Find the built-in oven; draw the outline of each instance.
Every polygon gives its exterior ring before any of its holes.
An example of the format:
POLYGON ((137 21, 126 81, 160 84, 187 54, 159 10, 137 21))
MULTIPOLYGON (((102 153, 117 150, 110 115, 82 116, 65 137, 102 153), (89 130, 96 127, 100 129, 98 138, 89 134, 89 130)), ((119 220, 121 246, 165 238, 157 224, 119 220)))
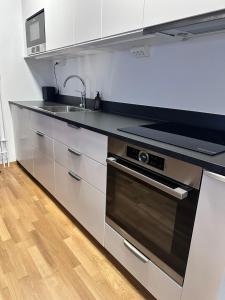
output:
POLYGON ((107 189, 106 222, 129 242, 178 283, 182 286, 185 273, 194 223, 199 194, 202 173, 202 169, 197 166, 135 146, 113 138, 109 138, 109 155, 107 161, 107 189))
POLYGON ((27 54, 30 55, 38 53, 43 52, 46 50, 46 46, 45 25, 45 17, 44 10, 42 10, 37 13, 33 15, 29 18, 26 21, 26 32, 27 50, 27 54))

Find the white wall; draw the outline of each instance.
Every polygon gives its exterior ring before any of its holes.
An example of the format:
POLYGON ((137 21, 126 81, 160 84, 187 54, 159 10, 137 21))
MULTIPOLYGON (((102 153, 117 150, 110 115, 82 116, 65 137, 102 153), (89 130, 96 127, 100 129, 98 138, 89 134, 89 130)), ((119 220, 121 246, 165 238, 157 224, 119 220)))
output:
POLYGON ((9 140, 10 159, 11 161, 15 160, 15 156, 11 116, 8 103, 9 100, 13 100, 17 101, 22 100, 38 100, 42 99, 40 86, 45 84, 51 78, 49 74, 49 66, 44 63, 35 63, 36 67, 32 67, 32 73, 29 65, 27 65, 23 58, 23 32, 20 0, 8 0, 6 1, 0 1, 0 65, 1 87, 5 118, 7 127, 7 136, 9 140))
MULTIPOLYGON (((88 83, 90 94, 93 98, 96 90, 102 91, 105 100, 173 108, 223 114, 225 114, 225 34, 219 34, 177 43, 158 46, 151 49, 152 52, 151 57, 139 59, 132 57, 129 51, 119 52, 107 52, 103 54, 93 55, 67 60, 66 65, 58 66, 57 71, 61 85, 64 78, 71 73, 79 74, 84 77, 88 83)), ((71 82, 65 90, 61 90, 62 93, 69 94, 75 94, 73 89, 77 88, 77 82, 71 82)))

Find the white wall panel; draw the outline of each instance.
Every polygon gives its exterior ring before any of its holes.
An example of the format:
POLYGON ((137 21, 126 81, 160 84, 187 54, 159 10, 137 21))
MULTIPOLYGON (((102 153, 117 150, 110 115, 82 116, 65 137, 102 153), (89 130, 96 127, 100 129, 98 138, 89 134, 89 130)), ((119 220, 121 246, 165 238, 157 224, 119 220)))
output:
MULTIPOLYGON (((107 52, 96 55, 82 56, 75 59, 67 60, 64 66, 58 66, 58 71, 59 81, 61 85, 65 77, 72 73, 81 75, 88 83, 91 97, 94 97, 97 89, 103 92, 104 99, 114 101, 165 107, 188 110, 225 114, 225 34, 218 34, 182 42, 152 47, 150 57, 139 59, 132 57, 129 51, 121 51, 107 52)), ((61 92, 70 95, 77 95, 74 90, 79 87, 79 82, 74 80, 65 90, 61 88, 61 92)))

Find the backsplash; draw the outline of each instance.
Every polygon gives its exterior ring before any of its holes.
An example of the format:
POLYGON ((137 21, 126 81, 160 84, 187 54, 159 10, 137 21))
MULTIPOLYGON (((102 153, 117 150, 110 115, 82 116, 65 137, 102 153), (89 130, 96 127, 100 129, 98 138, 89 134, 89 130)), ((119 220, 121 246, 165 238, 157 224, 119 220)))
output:
POLYGON ((69 74, 78 74, 84 78, 87 84, 87 96, 93 98, 97 90, 101 91, 104 100, 144 105, 213 113, 221 114, 225 114, 225 33, 221 34, 198 38, 183 42, 152 47, 150 57, 138 59, 133 57, 129 51, 105 51, 96 55, 92 55, 82 56, 64 61, 57 66, 56 70, 60 87, 61 93, 67 95, 79 95, 75 90, 80 88, 79 84, 76 80, 70 81, 65 89, 62 88, 63 81, 69 74))

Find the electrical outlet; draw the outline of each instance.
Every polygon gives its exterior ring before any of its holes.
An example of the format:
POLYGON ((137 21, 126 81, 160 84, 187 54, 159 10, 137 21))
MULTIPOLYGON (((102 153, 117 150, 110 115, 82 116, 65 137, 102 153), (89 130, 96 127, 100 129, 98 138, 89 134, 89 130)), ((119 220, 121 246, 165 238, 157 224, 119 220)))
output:
POLYGON ((65 66, 66 62, 66 60, 56 59, 53 61, 54 66, 55 65, 65 66))
POLYGON ((131 54, 137 58, 148 57, 150 56, 150 47, 148 46, 143 46, 141 47, 137 47, 133 48, 130 50, 131 54))

